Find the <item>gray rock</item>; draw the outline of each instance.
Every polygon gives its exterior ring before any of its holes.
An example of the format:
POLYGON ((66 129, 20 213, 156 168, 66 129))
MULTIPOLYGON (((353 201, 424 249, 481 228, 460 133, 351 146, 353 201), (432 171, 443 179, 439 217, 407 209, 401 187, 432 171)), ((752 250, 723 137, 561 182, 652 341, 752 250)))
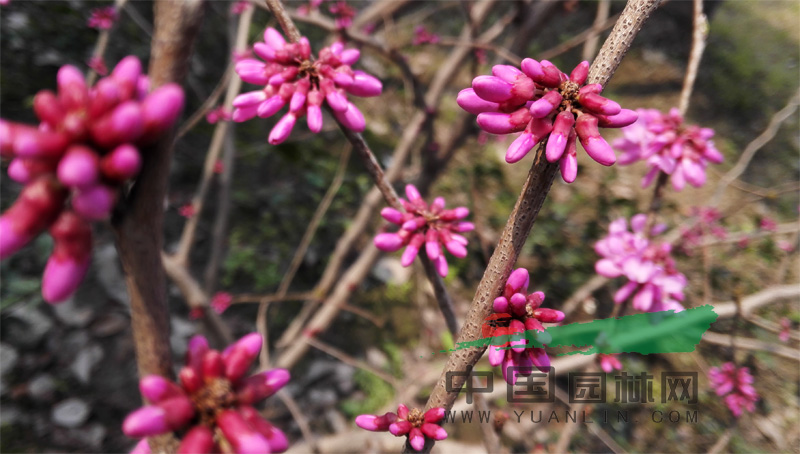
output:
POLYGON ((28 393, 33 400, 42 401, 47 401, 51 399, 56 386, 56 383, 53 377, 48 374, 44 373, 36 376, 28 382, 28 393))
POLYGON ((98 450, 102 447, 102 443, 107 433, 107 429, 100 423, 92 423, 84 427, 73 430, 75 438, 79 439, 89 447, 93 448, 94 450, 98 450))
POLYGON ((21 411, 14 405, 4 403, 0 409, 0 424, 5 425, 13 425, 18 423, 23 422, 23 415, 21 411))
POLYGON ((97 278, 107 295, 113 299, 128 304, 130 300, 128 294, 124 276, 121 269, 116 248, 113 244, 109 243, 94 248, 93 259, 94 264, 93 268, 97 278))
POLYGON ((172 350, 176 355, 180 356, 184 355, 187 349, 187 345, 188 339, 196 333, 196 328, 195 324, 186 320, 175 317, 172 317, 171 322, 170 342, 171 344, 172 350))
POLYGON ((341 395, 349 395, 353 390, 355 386, 353 376, 355 371, 353 367, 343 363, 338 363, 335 367, 333 376, 335 383, 337 389, 341 395))
POLYGON ((13 370, 18 361, 19 355, 16 349, 10 345, 4 343, 0 343, 0 374, 5 375, 13 370))
POLYGON ((366 362, 377 369, 382 370, 389 365, 389 360, 386 354, 379 349, 375 347, 369 347, 366 351, 366 362))
POLYGON ((74 296, 61 303, 53 306, 53 309, 56 316, 60 321, 69 326, 77 328, 82 328, 88 325, 92 319, 94 314, 90 308, 86 307, 79 307, 74 296))
POLYGON ((53 326, 53 321, 33 304, 24 304, 12 311, 8 316, 8 325, 4 331, 3 336, 6 341, 18 347, 25 348, 30 348, 36 346, 51 329, 53 326))
POLYGON ((411 267, 403 267, 398 259, 391 257, 382 257, 375 265, 371 271, 372 275, 377 279, 383 282, 393 284, 402 284, 408 281, 412 271, 411 267))
POLYGON ((70 370, 81 383, 85 384, 89 384, 91 380, 93 368, 103 359, 104 355, 103 349, 98 345, 94 344, 80 350, 75 359, 70 366, 70 370))
POLYGON ((310 390, 307 395, 308 400, 314 407, 331 408, 339 401, 335 391, 330 388, 317 388, 315 387, 310 390))
POLYGON ((83 401, 77 398, 70 398, 59 403, 54 406, 51 413, 51 418, 54 423, 60 426, 68 428, 74 428, 83 425, 88 419, 90 412, 90 407, 83 401))

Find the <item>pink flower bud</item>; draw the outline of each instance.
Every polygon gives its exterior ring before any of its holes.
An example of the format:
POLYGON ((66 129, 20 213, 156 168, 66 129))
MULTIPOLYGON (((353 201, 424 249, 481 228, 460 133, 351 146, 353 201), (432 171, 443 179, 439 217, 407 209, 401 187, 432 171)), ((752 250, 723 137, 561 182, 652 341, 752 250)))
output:
POLYGON ((90 128, 90 132, 93 140, 100 146, 104 148, 109 148, 138 139, 142 134, 145 129, 143 110, 144 106, 134 101, 126 101, 116 107, 109 113, 96 121, 90 128))
POLYGON ((101 159, 100 164, 100 171, 105 178, 118 182, 123 182, 137 175, 141 167, 141 157, 139 151, 132 145, 128 144, 124 144, 117 147, 101 159))
POLYGON ((544 96, 532 103, 529 110, 531 114, 534 118, 542 118, 546 117, 558 107, 562 101, 563 97, 557 90, 552 90, 547 92, 544 96))
POLYGON ((222 433, 231 445, 237 454, 261 454, 266 452, 270 452, 269 444, 265 438, 251 427, 237 411, 233 410, 224 410, 218 414, 216 422, 222 433))
POLYGON ((409 431, 408 440, 410 445, 413 449, 417 451, 421 451, 424 447, 425 443, 425 439, 422 431, 418 428, 414 427, 409 431))
POLYGON ((501 296, 496 298, 493 303, 493 311, 496 313, 507 313, 509 310, 509 303, 506 297, 501 296))
POLYGON ((496 65, 492 67, 492 74, 497 77, 509 83, 513 84, 516 80, 518 76, 524 73, 512 65, 496 65))
POLYGON ((575 121, 573 113, 569 111, 563 111, 556 116, 553 129, 549 137, 546 147, 546 159, 550 162, 555 162, 559 160, 565 151, 568 138, 575 121))
POLYGON ((388 429, 390 433, 396 436, 401 436, 407 434, 412 428, 411 424, 405 420, 398 420, 390 425, 388 429))
POLYGON ((120 95, 120 99, 127 100, 132 98, 137 89, 142 71, 141 63, 137 57, 133 56, 127 56, 118 62, 118 63, 112 71, 110 77, 119 83, 122 90, 120 95))
POLYGON ((269 446, 270 452, 276 453, 283 452, 287 449, 289 444, 288 440, 283 432, 273 426, 261 417, 261 415, 252 407, 245 405, 238 408, 239 413, 252 428, 266 439, 269 446))
POLYGON ((279 144, 285 141, 291 133, 297 118, 295 114, 291 113, 286 113, 273 128, 268 137, 268 142, 273 145, 279 144))
POLYGON ((9 163, 8 172, 9 177, 15 181, 23 184, 27 184, 46 174, 52 173, 56 170, 57 162, 45 159, 25 158, 15 158, 9 163))
POLYGON ((351 103, 347 103, 347 109, 343 112, 334 111, 334 115, 339 122, 349 129, 355 132, 361 132, 365 129, 366 123, 363 115, 357 107, 351 103))
POLYGON ((88 99, 88 91, 85 79, 81 71, 77 68, 71 65, 64 65, 59 70, 57 74, 57 82, 60 100, 65 109, 70 110, 78 109, 85 106, 88 99))
POLYGON ((64 109, 55 93, 47 90, 42 90, 34 97, 33 104, 34 111, 39 118, 44 122, 49 124, 49 126, 54 127, 62 122, 66 114, 64 109))
POLYGON ((214 438, 213 432, 207 427, 203 425, 196 425, 183 436, 177 450, 178 454, 210 453, 218 451, 214 438))
POLYGON ((421 233, 417 233, 412 236, 411 240, 401 257, 401 265, 405 267, 409 266, 417 256, 419 249, 424 242, 426 238, 421 233))
POLYGON ((114 205, 117 192, 109 187, 99 183, 98 185, 81 188, 74 194, 71 200, 71 204, 74 211, 89 220, 103 220, 108 218, 114 205))
POLYGON ((382 91, 382 84, 379 79, 375 78, 375 77, 361 71, 354 71, 353 84, 347 87, 347 91, 355 96, 366 97, 372 97, 380 95, 382 91))
POLYGON ((403 217, 403 213, 393 208, 390 207, 386 207, 381 210, 381 216, 388 221, 392 223, 400 225, 402 222, 403 217))
POLYGON ((426 252, 428 257, 432 260, 436 261, 442 252, 441 247, 439 241, 439 237, 435 229, 429 229, 426 233, 426 252))
POLYGON ((194 416, 194 409, 191 400, 185 396, 177 396, 163 401, 155 405, 143 407, 127 416, 123 424, 123 432, 128 436, 134 438, 156 435, 180 428, 188 423, 194 416))
POLYGON ((555 323, 560 322, 564 320, 565 314, 560 311, 547 308, 538 308, 533 312, 533 316, 538 319, 545 323, 555 323))
POLYGON ((203 378, 200 374, 199 369, 188 367, 183 367, 180 371, 178 375, 181 386, 189 393, 195 393, 201 389, 204 385, 203 378))
POLYGON ((577 66, 573 69, 570 75, 570 80, 578 85, 582 85, 585 81, 588 75, 589 67, 589 61, 584 61, 577 66))
POLYGON ((83 145, 73 145, 67 149, 67 151, 59 163, 57 174, 60 182, 68 186, 81 188, 93 185, 97 182, 99 175, 99 160, 97 155, 94 151, 83 145))
POLYGON ((577 136, 573 128, 571 130, 567 140, 566 149, 559 161, 561 175, 565 182, 570 183, 574 182, 577 176, 577 148, 576 146, 577 136))
POLYGON ((16 155, 22 157, 26 157, 48 159, 60 159, 70 142, 70 138, 64 133, 58 132, 38 130, 31 128, 14 128, 14 133, 13 150, 16 155))
POLYGON ((537 61, 533 59, 529 58, 524 58, 521 63, 521 70, 529 77, 535 81, 541 80, 545 75, 541 64, 537 61))
POLYGON ((601 137, 598 128, 597 130, 598 121, 597 117, 589 114, 584 114, 579 117, 575 123, 575 130, 581 143, 589 156, 598 163, 607 166, 613 165, 616 161, 616 157, 613 150, 607 142, 601 137))
POLYGON ((151 450, 147 438, 142 438, 136 445, 130 453, 131 454, 151 454, 151 450))
POLYGON ((512 293, 523 292, 526 290, 529 284, 530 280, 528 271, 524 268, 518 268, 510 274, 508 279, 506 283, 506 287, 512 290, 512 293))
POLYGON ((578 100, 583 107, 597 113, 611 116, 619 114, 621 112, 621 108, 619 104, 600 95, 591 92, 584 94, 579 94, 578 100))
POLYGON ((478 76, 473 79, 472 86, 476 94, 483 99, 487 101, 500 103, 508 101, 514 97, 513 90, 513 85, 495 76, 478 76))
POLYGON ((267 93, 263 90, 258 90, 241 94, 237 96, 233 101, 232 106, 239 108, 246 107, 250 107, 261 103, 267 100, 267 93))
POLYGON ((21 248, 54 222, 63 208, 63 204, 66 198, 66 190, 51 177, 42 177, 25 187, 15 202, 0 218, 0 260, 7 258, 21 248))
POLYGON ((290 375, 288 371, 284 369, 274 369, 254 375, 243 380, 238 392, 237 397, 239 403, 248 405, 265 399, 273 394, 285 385, 290 380, 290 375))
POLYGON ((42 293, 46 302, 53 303, 61 302, 71 296, 80 284, 88 268, 91 257, 91 226, 76 214, 69 212, 63 212, 50 229, 50 233, 54 240, 54 249, 48 261, 43 274, 42 285, 42 293))
POLYGON ((556 88, 561 84, 562 80, 562 74, 560 70, 554 65, 550 62, 546 60, 541 60, 541 67, 544 74, 543 76, 537 79, 533 78, 534 81, 540 83, 540 84, 550 88, 556 88))
POLYGON ((252 333, 245 336, 235 343, 232 347, 229 355, 224 357, 225 369, 225 375, 230 381, 234 382, 241 378, 249 368, 253 361, 258 355, 262 347, 262 338, 260 334, 256 333, 252 333))
POLYGON ((534 365, 542 372, 546 373, 550 371, 549 370, 551 363, 549 357, 544 349, 540 348, 533 348, 530 352, 530 359, 534 365))
POLYGON ((487 132, 494 134, 507 134, 524 130, 532 118, 528 109, 523 107, 509 114, 504 113, 486 112, 478 114, 477 121, 480 127, 487 132))
POLYGON ((175 384, 161 376, 155 375, 147 375, 140 380, 139 388, 143 397, 152 402, 159 402, 165 399, 183 394, 183 391, 175 384))
POLYGON ((499 104, 494 102, 487 101, 476 94, 473 88, 468 88, 460 91, 457 97, 457 103, 461 108, 470 113, 476 115, 485 112, 495 112, 499 111, 499 104))
POLYGON ((276 52, 274 48, 267 44, 262 42, 258 42, 253 45, 253 52, 257 55, 263 59, 267 61, 274 61, 276 56, 276 52))
POLYGON ((382 233, 377 235, 374 239, 374 243, 377 248, 383 251, 388 252, 393 252, 398 250, 402 247, 404 242, 403 238, 399 235, 395 233, 382 233))
POLYGON ((170 83, 160 87, 146 97, 142 103, 142 113, 144 124, 144 129, 141 141, 148 143, 154 140, 170 129, 178 117, 183 107, 184 99, 184 94, 182 89, 178 84, 170 83))
POLYGON ((405 188, 405 193, 409 201, 413 203, 419 200, 421 200, 421 196, 419 192, 415 186, 410 184, 408 184, 405 188))
POLYGON ((599 114, 595 116, 598 118, 598 126, 606 128, 620 128, 628 126, 636 122, 638 118, 637 112, 629 109, 621 109, 620 113, 612 116, 601 115, 599 114))
POLYGON ((286 42, 282 35, 275 29, 271 27, 267 27, 264 32, 263 37, 266 44, 277 50, 283 49, 286 44, 286 42))
POLYGON ((355 63, 360 57, 360 50, 353 48, 343 50, 339 56, 339 59, 343 65, 351 65, 355 63))

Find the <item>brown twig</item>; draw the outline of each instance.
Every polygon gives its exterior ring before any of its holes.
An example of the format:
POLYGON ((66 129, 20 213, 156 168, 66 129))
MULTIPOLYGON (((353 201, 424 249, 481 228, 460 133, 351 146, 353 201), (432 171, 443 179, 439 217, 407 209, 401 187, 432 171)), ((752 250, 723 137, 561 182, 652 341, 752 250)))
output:
MULTIPOLYGON (((140 376, 155 374, 167 377, 173 376, 169 336, 169 321, 167 308, 165 276, 160 257, 163 241, 163 202, 166 192, 173 141, 171 132, 142 153, 143 161, 142 169, 130 193, 121 203, 121 211, 116 213, 112 222, 131 300, 131 312, 134 344, 137 355, 137 363, 140 376)), ((162 0, 155 3, 155 32, 152 43, 149 76, 154 88, 170 82, 180 82, 185 78, 193 43, 202 18, 202 1, 172 1, 162 0)), ((152 452, 173 451, 176 442, 170 437, 150 438, 152 452)))
POLYGON ((774 354, 789 359, 800 361, 800 350, 775 343, 776 342, 767 342, 755 339, 740 337, 708 331, 703 335, 702 340, 712 344, 749 350, 761 351, 774 354))
POLYGON ((616 24, 621 14, 616 14, 599 25, 594 25, 586 30, 564 42, 557 45, 538 54, 536 58, 543 59, 551 59, 566 52, 583 43, 593 36, 595 36, 601 32, 610 28, 616 24))
POLYGON ((284 7, 280 0, 264 0, 266 4, 275 17, 281 27, 286 34, 290 42, 295 43, 299 41, 301 37, 301 34, 292 20, 288 12, 284 7))
POLYGON ((217 85, 212 92, 195 112, 180 126, 176 135, 176 140, 181 138, 197 125, 218 102, 223 93, 228 89, 234 70, 234 65, 229 65, 217 85))
POLYGON ((332 346, 320 340, 312 338, 306 338, 305 341, 306 342, 313 347, 355 368, 361 369, 370 373, 385 381, 386 382, 396 389, 399 387, 396 379, 392 376, 375 368, 363 361, 359 360, 332 346))
POLYGON ((708 21, 703 11, 703 0, 693 0, 693 30, 691 47, 689 59, 679 100, 679 110, 682 116, 686 114, 690 101, 691 94, 693 89, 702 55, 705 48, 708 31, 708 21))
POLYGON ((304 439, 314 454, 320 454, 320 449, 312 432, 309 424, 307 418, 303 415, 302 411, 293 398, 286 389, 281 389, 276 393, 278 397, 287 408, 300 429, 304 439))
POLYGON ((597 4, 597 10, 594 22, 591 29, 592 33, 586 38, 582 53, 582 60, 589 61, 593 58, 597 50, 599 43, 599 35, 602 30, 603 24, 607 22, 610 10, 610 0, 600 0, 597 4))
MULTIPOLYGON (((490 314, 493 299, 500 294, 533 225, 555 176, 557 165, 546 162, 543 147, 540 146, 524 186, 478 287, 467 317, 456 342, 465 342, 481 338, 480 329, 485 318, 490 314)), ((649 15, 658 5, 658 0, 633 0, 628 3, 590 70, 588 82, 604 84, 610 79, 636 35, 649 15)), ((447 371, 463 372, 474 366, 486 348, 470 348, 456 351, 450 357, 440 379, 429 398, 426 408, 441 407, 449 409, 464 382, 464 378, 452 377, 452 392, 447 392, 445 385, 447 371)))

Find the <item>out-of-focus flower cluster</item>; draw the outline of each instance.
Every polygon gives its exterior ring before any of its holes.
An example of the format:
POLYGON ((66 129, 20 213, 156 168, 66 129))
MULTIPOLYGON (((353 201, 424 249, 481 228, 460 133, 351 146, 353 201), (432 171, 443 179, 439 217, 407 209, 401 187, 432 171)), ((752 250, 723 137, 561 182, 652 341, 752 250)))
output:
POLYGON ((540 307, 546 297, 543 292, 526 293, 530 281, 528 271, 522 267, 512 272, 505 286, 503 295, 496 298, 493 303, 493 311, 502 317, 493 318, 492 322, 497 325, 492 334, 493 338, 513 336, 522 336, 523 338, 504 343, 493 341, 488 350, 488 360, 492 366, 501 366, 503 376, 507 383, 514 385, 518 376, 532 375, 534 366, 543 372, 549 372, 550 360, 544 348, 528 347, 525 332, 531 330, 539 332, 544 331, 543 323, 554 323, 561 322, 565 316, 561 311, 540 307))
MULTIPOLYGON (((670 244, 651 240, 645 232, 647 218, 646 214, 637 214, 631 220, 632 231, 628 229, 627 221, 624 217, 610 223, 609 235, 595 244, 595 251, 602 257, 595 265, 596 272, 602 276, 612 278, 623 276, 630 280, 614 294, 614 301, 619 304, 633 295, 633 307, 644 312, 651 312, 671 310, 680 311, 684 309, 680 302, 684 299, 683 290, 687 283, 686 277, 676 270, 670 244)), ((666 228, 663 224, 652 227, 650 236, 658 235, 666 228)))
POLYGON ((141 164, 139 146, 150 144, 172 126, 183 106, 183 90, 175 84, 167 84, 148 94, 149 83, 137 58, 130 56, 120 61, 109 76, 101 79, 92 87, 88 87, 82 73, 73 66, 62 66, 57 75, 58 93, 42 89, 34 98, 33 109, 41 122, 38 127, 0 120, 0 156, 12 159, 8 167, 9 178, 26 185, 17 200, 0 218, 0 260, 9 257, 49 227, 55 245, 44 272, 41 292, 47 302, 58 302, 67 298, 76 290, 88 268, 91 255, 91 221, 108 218, 114 205, 118 190, 125 182, 138 174, 141 164))
POLYGON ((719 223, 723 215, 716 209, 711 207, 692 207, 691 212, 691 216, 697 219, 697 223, 690 228, 681 228, 682 240, 680 249, 689 256, 692 252, 692 249, 701 245, 704 239, 708 235, 712 235, 719 239, 726 239, 728 233, 724 226, 719 223))
POLYGON ((683 125, 684 120, 678 109, 674 108, 666 115, 655 109, 638 109, 639 119, 634 123, 622 129, 624 137, 614 141, 612 146, 622 152, 619 165, 627 165, 640 161, 646 161, 649 170, 642 181, 642 187, 648 186, 660 172, 670 175, 673 188, 677 191, 682 191, 686 182, 695 187, 701 187, 707 179, 705 170, 709 163, 721 163, 724 159, 711 140, 715 132, 709 128, 704 128, 694 125, 683 125))
POLYGON ((747 367, 738 368, 731 362, 726 362, 721 368, 715 367, 710 368, 708 375, 712 386, 718 396, 724 396, 724 401, 736 418, 740 417, 745 409, 750 412, 755 411, 755 402, 759 401, 759 396, 752 384, 754 380, 747 367))
POLYGON ((494 134, 523 133, 508 147, 505 158, 508 163, 515 163, 523 158, 540 142, 547 138, 546 159, 550 162, 559 161, 562 176, 566 182, 573 182, 577 175, 576 140, 580 141, 589 156, 602 165, 611 166, 617 159, 611 147, 601 136, 598 127, 611 128, 625 127, 636 121, 637 114, 600 95, 603 88, 600 84, 583 85, 588 75, 589 63, 585 61, 578 65, 568 76, 547 60, 537 61, 526 57, 521 63, 521 69, 507 65, 497 65, 493 67, 491 76, 477 76, 472 83, 472 88, 461 90, 456 101, 464 110, 477 115, 477 122, 484 131, 494 134))
POLYGON ((363 429, 371 431, 388 431, 396 436, 407 436, 409 445, 416 451, 422 451, 425 445, 425 438, 437 441, 447 439, 447 432, 438 423, 444 418, 445 409, 440 407, 432 408, 424 413, 416 408, 410 410, 406 405, 400 404, 396 413, 388 412, 381 416, 367 414, 358 416, 355 421, 356 425, 363 429))
POLYGON ((619 359, 618 360, 619 354, 598 354, 598 360, 602 370, 606 373, 610 373, 615 370, 622 370, 622 365, 619 359))
POLYGON ((262 345, 262 337, 253 332, 221 352, 209 348, 207 340, 200 335, 190 339, 185 365, 179 373, 179 384, 157 375, 149 375, 140 380, 140 392, 151 403, 129 414, 123 423, 123 432, 130 437, 139 438, 174 432, 181 434, 178 453, 208 453, 225 452, 248 453, 273 453, 286 451, 288 444, 287 436, 264 419, 252 405, 272 395, 285 385, 291 376, 285 369, 275 369, 247 377, 246 373, 258 355, 262 345))
POLYGON ((384 219, 399 226, 400 230, 394 233, 379 233, 374 239, 375 246, 382 251, 393 252, 405 247, 401 260, 402 266, 407 267, 413 262, 424 243, 427 255, 436 267, 438 273, 443 277, 447 275, 449 268, 442 247, 458 258, 466 257, 468 240, 460 234, 474 229, 474 223, 461 221, 469 215, 469 209, 462 207, 451 209, 445 209, 445 198, 437 197, 429 206, 421 197, 417 189, 409 183, 405 190, 408 200, 399 199, 406 212, 402 212, 390 207, 385 208, 380 212, 384 219))
POLYGON ((114 6, 108 6, 106 7, 101 7, 93 9, 87 23, 88 27, 100 30, 107 30, 111 28, 118 18, 118 14, 114 6))
POLYGON ((414 28, 414 37, 412 41, 412 45, 431 44, 435 44, 439 42, 440 38, 437 34, 429 32, 427 28, 422 25, 420 25, 414 28))
POLYGON ((239 60, 234 68, 244 82, 266 86, 262 89, 242 94, 236 97, 233 103, 235 109, 232 115, 234 121, 241 122, 257 116, 264 118, 272 116, 288 104, 289 110, 277 123, 270 133, 268 139, 271 144, 279 144, 287 139, 299 117, 306 116, 309 129, 317 134, 323 125, 322 103, 326 102, 337 119, 347 128, 357 132, 363 131, 366 124, 363 114, 347 99, 346 94, 365 97, 378 96, 382 90, 382 84, 376 77, 350 67, 360 56, 358 49, 345 49, 341 41, 321 50, 316 60, 311 60, 311 51, 308 39, 303 36, 298 43, 287 43, 279 32, 272 28, 267 28, 264 33, 264 42, 256 42, 252 51, 267 63, 249 58, 239 60))

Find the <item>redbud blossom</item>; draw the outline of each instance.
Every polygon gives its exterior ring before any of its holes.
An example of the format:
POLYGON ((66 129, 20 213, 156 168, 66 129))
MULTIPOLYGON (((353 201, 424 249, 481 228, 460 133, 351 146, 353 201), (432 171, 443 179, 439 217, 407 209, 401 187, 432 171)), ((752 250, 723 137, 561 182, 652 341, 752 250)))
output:
POLYGON ((431 408, 424 413, 416 408, 410 410, 407 406, 400 404, 396 413, 389 412, 381 416, 368 414, 360 415, 355 419, 356 426, 371 431, 388 431, 396 436, 407 436, 410 447, 415 451, 422 451, 425 445, 425 438, 437 441, 447 439, 447 432, 439 424, 445 416, 445 409, 440 407, 431 408))
POLYGON ((474 229, 473 223, 461 221, 469 215, 469 209, 462 207, 451 209, 445 209, 445 199, 438 196, 429 206, 421 197, 417 189, 409 184, 405 187, 408 200, 399 199, 405 210, 404 213, 389 206, 380 211, 385 220, 401 227, 396 233, 379 233, 374 239, 375 246, 382 251, 393 252, 405 247, 401 260, 402 266, 408 267, 416 257, 420 249, 424 245, 427 256, 434 264, 440 276, 445 277, 448 273, 448 265, 445 257, 444 250, 459 258, 466 257, 468 240, 460 234, 474 229))
POLYGON ((114 6, 104 7, 96 8, 91 11, 91 15, 87 22, 88 27, 100 30, 107 30, 111 28, 118 17, 117 11, 114 6))
POLYGON ((519 340, 503 343, 492 342, 487 351, 489 363, 493 366, 501 366, 503 376, 507 383, 512 385, 516 383, 518 376, 530 376, 534 367, 545 373, 549 372, 550 360, 545 350, 537 347, 528 347, 525 332, 530 330, 544 331, 543 323, 557 323, 563 321, 565 315, 561 311, 540 307, 546 298, 543 292, 526 293, 530 280, 528 271, 521 267, 512 272, 507 281, 502 295, 496 298, 493 303, 494 314, 503 314, 503 316, 492 321, 497 324, 491 336, 497 338, 512 336, 522 336, 519 340))
POLYGON ((140 391, 150 404, 130 413, 123 423, 123 432, 130 437, 138 438, 173 432, 182 434, 177 453, 209 453, 222 452, 220 447, 223 442, 237 453, 263 452, 268 453, 284 452, 288 447, 288 440, 282 432, 263 419, 252 405, 274 394, 288 382, 290 376, 287 370, 275 369, 245 377, 246 372, 258 355, 263 341, 259 334, 253 333, 242 338, 222 352, 210 349, 204 336, 195 336, 190 340, 186 357, 186 365, 180 371, 178 384, 158 375, 145 376, 140 382, 140 391))
POLYGON ((758 393, 752 385, 754 380, 747 367, 738 368, 731 362, 727 362, 720 368, 716 367, 712 367, 709 371, 708 375, 711 382, 711 386, 719 397, 725 396, 724 401, 736 418, 740 417, 745 409, 750 412, 755 412, 755 404, 759 399, 758 393))
MULTIPOLYGON (((626 218, 620 218, 610 224, 609 235, 595 244, 595 250, 602 258, 595 265, 596 273, 608 278, 623 276, 629 281, 614 294, 614 300, 618 305, 633 295, 633 307, 644 312, 651 312, 671 310, 682 311, 683 307, 680 302, 684 299, 683 290, 687 283, 686 277, 676 270, 674 260, 671 256, 671 247, 669 243, 662 243, 649 239, 645 232, 647 217, 643 214, 638 214, 631 219, 632 232, 628 230, 626 218)), ((657 235, 664 231, 665 225, 658 225, 653 227, 649 235, 657 235)))
POLYGON ((563 179, 570 184, 577 177, 576 141, 580 141, 589 156, 602 165, 611 166, 616 160, 613 150, 600 134, 598 128, 620 128, 636 121, 637 114, 600 95, 603 87, 599 84, 583 85, 588 75, 589 63, 585 61, 580 64, 567 76, 548 61, 525 58, 519 68, 507 65, 494 65, 491 76, 477 76, 472 83, 472 88, 463 89, 458 95, 457 102, 464 110, 477 115, 477 123, 484 131, 494 134, 508 134, 523 132, 508 147, 505 159, 509 163, 519 162, 538 144, 546 140, 546 159, 550 162, 559 162, 563 179))
POLYGON ((724 158, 710 139, 714 136, 714 130, 707 128, 701 128, 695 125, 684 125, 684 120, 678 109, 673 108, 667 115, 655 109, 637 109, 639 116, 636 122, 622 129, 624 136, 614 141, 612 146, 622 152, 619 165, 628 165, 638 161, 646 161, 650 170, 642 180, 642 187, 648 186, 660 172, 670 175, 673 188, 677 191, 682 191, 686 182, 696 187, 702 186, 706 180, 705 170, 709 163, 721 163, 724 158))
POLYGON ((141 167, 140 147, 152 143, 174 124, 183 106, 183 91, 176 84, 167 84, 148 94, 148 78, 141 74, 141 64, 136 57, 130 56, 120 61, 109 76, 101 78, 93 87, 88 87, 83 74, 75 67, 66 64, 57 73, 57 92, 42 90, 33 98, 33 109, 40 121, 38 127, 0 120, 0 155, 12 159, 8 168, 9 177, 25 186, 16 202, 0 218, 0 259, 5 259, 49 227, 56 247, 45 269, 42 289, 45 300, 52 303, 64 300, 74 292, 86 272, 91 254, 91 228, 87 221, 107 219, 111 214, 120 187, 137 175, 141 167))
POLYGON ((279 32, 272 28, 267 28, 264 33, 264 42, 257 42, 252 50, 267 63, 251 58, 239 60, 234 67, 238 75, 247 83, 265 85, 263 89, 241 94, 234 99, 232 119, 239 122, 258 116, 262 118, 270 117, 285 107, 289 110, 275 125, 269 135, 268 141, 275 146, 287 139, 299 118, 306 116, 309 129, 317 134, 323 127, 322 104, 326 102, 339 122, 349 129, 358 132, 364 131, 366 122, 362 113, 347 99, 346 94, 364 97, 378 96, 382 90, 382 83, 373 76, 351 68, 361 54, 357 49, 345 49, 342 43, 338 42, 322 49, 315 60, 311 61, 311 50, 308 38, 302 37, 298 43, 287 43, 279 32))
POLYGON ((606 373, 610 373, 615 370, 622 370, 622 365, 618 358, 619 354, 599 354, 597 357, 600 364, 602 370, 606 373))

